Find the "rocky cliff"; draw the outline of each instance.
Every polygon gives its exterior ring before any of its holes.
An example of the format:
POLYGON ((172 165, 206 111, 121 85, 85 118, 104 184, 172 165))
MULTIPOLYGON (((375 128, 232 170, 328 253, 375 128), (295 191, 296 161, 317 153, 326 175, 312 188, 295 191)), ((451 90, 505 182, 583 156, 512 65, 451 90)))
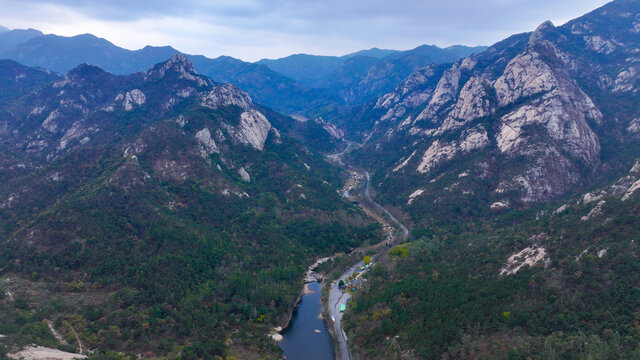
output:
MULTIPOLYGON (((249 144, 257 149, 262 150, 267 137, 271 133, 277 134, 265 116, 259 112, 247 94, 230 84, 218 85, 206 77, 198 75, 187 58, 179 53, 164 63, 157 65, 146 72, 125 76, 112 75, 95 66, 82 65, 71 71, 62 79, 49 85, 8 107, 12 118, 7 122, 5 131, 11 134, 7 142, 12 142, 18 151, 24 150, 34 158, 50 161, 80 145, 90 142, 102 131, 118 125, 113 121, 104 122, 105 117, 120 117, 127 113, 140 114, 152 113, 154 117, 173 117, 177 109, 187 104, 200 104, 204 107, 214 109, 234 107, 242 109, 232 124, 221 122, 219 130, 226 133, 229 142, 249 144)), ((144 123, 146 115, 139 120, 144 123)))
POLYGON ((640 7, 638 1, 616 1, 558 28, 546 21, 532 33, 516 35, 492 46, 485 51, 456 62, 442 72, 430 66, 413 74, 393 91, 381 97, 364 112, 360 121, 373 124, 363 135, 366 143, 362 151, 363 163, 377 170, 376 177, 383 194, 391 199, 400 191, 404 199, 394 197, 397 204, 410 202, 416 207, 420 201, 437 202, 450 193, 484 202, 487 208, 505 208, 549 200, 578 189, 589 187, 607 179, 606 173, 619 171, 635 159, 611 149, 638 149, 637 120, 640 109, 633 95, 637 94, 640 39, 637 35, 640 7), (475 176, 477 181, 465 181, 465 174, 475 176))

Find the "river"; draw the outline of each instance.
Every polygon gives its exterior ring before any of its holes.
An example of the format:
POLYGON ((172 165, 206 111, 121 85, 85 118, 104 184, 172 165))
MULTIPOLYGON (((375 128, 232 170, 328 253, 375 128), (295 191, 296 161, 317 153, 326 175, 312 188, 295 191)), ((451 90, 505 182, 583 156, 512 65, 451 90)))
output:
MULTIPOLYGON (((330 258, 322 258, 309 267, 304 281, 313 293, 303 295, 288 327, 281 332, 283 338, 279 343, 287 360, 335 360, 334 348, 332 339, 321 316, 322 310, 321 297, 322 293, 321 284, 316 281, 316 274, 313 270, 320 264, 328 260, 330 258)), ((341 275, 339 279, 330 284, 328 310, 334 322, 333 326, 337 337, 339 358, 343 360, 349 360, 350 356, 346 340, 346 336, 342 328, 341 323, 343 313, 339 311, 340 305, 345 304, 351 296, 338 288, 339 280, 344 280, 356 270, 363 265, 362 261, 354 265, 341 275)), ((370 194, 370 174, 366 171, 362 171, 366 178, 364 193, 365 197, 377 208, 383 212, 402 232, 404 240, 409 237, 409 230, 385 208, 373 200, 370 194)), ((328 157, 342 166, 348 168, 342 161, 341 156, 348 152, 355 144, 350 142, 346 149, 339 153, 328 157)), ((349 195, 347 191, 345 197, 349 195)))
POLYGON ((283 338, 278 344, 283 350, 287 360, 331 360, 335 359, 333 342, 324 321, 320 316, 322 312, 321 296, 322 294, 321 284, 317 282, 312 282, 307 284, 312 293, 303 295, 299 304, 288 327, 281 332, 283 338))

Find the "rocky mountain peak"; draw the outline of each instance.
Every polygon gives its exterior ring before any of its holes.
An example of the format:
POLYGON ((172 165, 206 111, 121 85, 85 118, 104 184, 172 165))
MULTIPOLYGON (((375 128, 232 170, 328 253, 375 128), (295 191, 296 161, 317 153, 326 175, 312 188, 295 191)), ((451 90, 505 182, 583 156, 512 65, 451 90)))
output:
MULTIPOLYGON (((640 1, 614 1, 602 9, 558 27, 547 20, 531 33, 515 35, 476 55, 469 56, 431 74, 418 70, 393 91, 380 98, 362 118, 374 126, 361 153, 373 169, 381 163, 392 163, 394 167, 379 167, 377 176, 385 179, 382 186, 402 183, 421 184, 403 189, 414 207, 425 201, 445 201, 441 189, 460 189, 461 196, 452 190, 451 199, 480 194, 489 196, 492 202, 510 207, 550 200, 602 179, 590 175, 607 168, 612 156, 606 149, 614 137, 616 142, 637 141, 640 126, 636 101, 631 100, 638 87, 638 40, 636 28, 640 29, 640 1), (480 177, 493 183, 491 190, 477 189, 471 184, 461 185, 468 169, 474 169, 480 177), (486 129, 481 141, 467 142, 465 133, 480 126, 486 129), (620 133, 628 134, 628 138, 621 138, 620 133)), ((621 187, 623 195, 637 179, 621 187)))
POLYGON ((554 24, 551 21, 547 20, 538 26, 534 32, 531 35, 529 39, 529 43, 530 45, 534 45, 542 41, 547 33, 555 28, 554 24))
POLYGON ((198 74, 190 60, 183 54, 179 54, 173 55, 168 61, 156 65, 148 71, 146 73, 145 79, 159 79, 171 75, 191 81, 196 82, 198 86, 204 86, 211 85, 211 82, 206 80, 206 79, 198 74))
POLYGON ((214 109, 220 108, 221 107, 234 105, 246 110, 254 107, 251 99, 248 94, 231 84, 224 84, 215 87, 206 95, 205 95, 202 101, 202 105, 214 109))
POLYGON ((236 106, 244 110, 241 114, 239 123, 235 127, 227 126, 227 130, 234 140, 239 143, 249 144, 258 150, 263 150, 267 138, 270 132, 275 129, 264 115, 256 109, 249 95, 232 84, 223 84, 215 87, 203 97, 201 105, 212 109, 216 109, 229 106, 236 106))
POLYGON ((181 72, 183 70, 190 73, 197 73, 194 68, 190 60, 182 53, 178 53, 170 58, 164 65, 165 69, 176 69, 181 72))
POLYGON ((460 67, 463 69, 468 70, 473 70, 477 63, 478 61, 476 53, 472 54, 468 57, 462 60, 460 67))

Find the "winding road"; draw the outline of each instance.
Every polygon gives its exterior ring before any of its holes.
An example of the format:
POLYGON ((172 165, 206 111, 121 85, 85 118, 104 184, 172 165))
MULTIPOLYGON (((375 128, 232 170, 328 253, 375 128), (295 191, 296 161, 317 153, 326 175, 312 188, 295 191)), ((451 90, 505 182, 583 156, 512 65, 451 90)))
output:
POLYGON ((340 312, 340 304, 346 304, 351 295, 341 290, 338 285, 340 280, 346 281, 346 279, 358 269, 363 266, 364 262, 360 260, 360 262, 352 266, 335 281, 331 284, 331 288, 329 294, 328 306, 330 315, 335 319, 335 323, 333 325, 336 337, 339 347, 339 359, 345 360, 349 360, 350 356, 346 342, 347 338, 342 328, 342 318, 344 313, 340 312))
POLYGON ((370 175, 368 171, 364 171, 366 176, 367 181, 365 189, 365 195, 369 201, 370 201, 379 209, 389 217, 396 226, 400 228, 403 232, 403 239, 407 241, 409 234, 409 230, 394 216, 385 208, 373 200, 370 194, 370 175))
MULTIPOLYGON (((347 344, 347 337, 342 328, 342 320, 344 313, 340 312, 340 305, 346 304, 351 295, 341 290, 338 286, 340 280, 346 281, 347 278, 365 264, 361 261, 351 267, 336 280, 331 285, 327 307, 330 315, 335 321, 333 325, 339 349, 338 354, 338 359, 345 360, 350 360, 350 356, 347 344)), ((364 174, 366 178, 366 182, 364 194, 367 200, 386 215, 396 227, 402 230, 403 239, 407 241, 409 234, 409 230, 383 206, 374 201, 370 194, 370 175, 368 171, 358 170, 343 163, 342 156, 355 147, 353 143, 349 143, 346 149, 339 153, 327 156, 332 160, 344 167, 351 169, 364 174)), ((384 220, 376 219, 381 222, 384 220)))

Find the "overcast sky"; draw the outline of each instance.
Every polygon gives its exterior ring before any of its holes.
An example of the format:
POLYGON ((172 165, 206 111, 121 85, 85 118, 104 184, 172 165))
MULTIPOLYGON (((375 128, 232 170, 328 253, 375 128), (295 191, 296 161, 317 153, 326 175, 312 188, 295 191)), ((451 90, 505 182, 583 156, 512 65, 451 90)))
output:
POLYGON ((0 0, 0 24, 12 29, 33 27, 47 33, 70 36, 89 32, 125 48, 136 49, 149 45, 159 46, 170 45, 185 53, 202 54, 211 57, 228 55, 249 61, 265 58, 278 58, 294 53, 305 53, 327 55, 341 55, 367 48, 409 49, 425 43, 446 46, 455 44, 474 45, 489 45, 514 33, 530 31, 547 19, 558 25, 607 3, 602 0, 301 0, 162 0, 152 1, 130 0, 0 0))

